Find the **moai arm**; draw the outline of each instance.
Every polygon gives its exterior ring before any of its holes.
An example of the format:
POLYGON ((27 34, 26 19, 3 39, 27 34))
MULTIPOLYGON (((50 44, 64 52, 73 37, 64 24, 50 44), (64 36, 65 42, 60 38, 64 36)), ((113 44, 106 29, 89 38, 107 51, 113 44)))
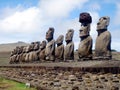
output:
POLYGON ((55 54, 55 41, 54 40, 50 43, 52 43, 51 46, 50 54, 48 55, 53 55, 54 52, 55 54))
POLYGON ((70 46, 69 56, 73 55, 74 57, 74 45, 72 41, 72 44, 70 46))

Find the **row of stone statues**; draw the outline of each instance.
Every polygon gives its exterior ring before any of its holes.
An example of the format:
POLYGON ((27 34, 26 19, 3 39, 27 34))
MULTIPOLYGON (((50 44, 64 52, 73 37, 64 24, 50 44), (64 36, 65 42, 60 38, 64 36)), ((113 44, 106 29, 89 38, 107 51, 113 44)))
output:
MULTIPOLYGON (((54 28, 50 27, 48 31, 46 33, 46 37, 47 43, 46 41, 38 42, 32 42, 29 46, 25 46, 17 47, 12 51, 10 59, 10 63, 24 62, 41 61, 63 61, 74 60, 74 44, 72 40, 73 39, 74 31, 73 29, 69 29, 66 34, 65 37, 66 44, 65 47, 63 43, 64 37, 65 36, 61 35, 59 36, 56 41, 55 41, 53 37, 54 35, 54 28), (57 47, 55 46, 57 43, 57 47)), ((79 60, 84 60, 101 59, 110 59, 112 58, 111 51, 111 35, 107 28, 109 24, 110 18, 107 16, 101 17, 98 22, 97 25, 97 29, 98 35, 96 40, 95 49, 95 54, 93 55, 92 51, 92 47, 93 41, 91 36, 90 35, 90 27, 92 22, 92 18, 89 13, 88 13, 85 12, 80 14, 79 21, 81 23, 81 27, 79 31, 80 43, 78 48, 78 52, 79 60)))

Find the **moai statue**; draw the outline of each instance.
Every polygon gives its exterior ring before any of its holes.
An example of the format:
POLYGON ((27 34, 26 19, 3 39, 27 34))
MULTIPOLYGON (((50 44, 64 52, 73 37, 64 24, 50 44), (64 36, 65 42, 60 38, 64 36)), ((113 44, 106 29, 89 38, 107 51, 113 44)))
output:
POLYGON ((48 31, 46 33, 46 39, 48 42, 46 46, 45 53, 47 62, 48 61, 55 61, 55 40, 53 39, 54 29, 55 28, 50 27, 48 31))
POLYGON ((26 52, 25 53, 26 49, 26 46, 23 46, 23 48, 21 58, 21 62, 24 63, 25 62, 26 52))
POLYGON ((10 59, 10 64, 15 63, 16 58, 17 56, 17 52, 16 48, 11 52, 10 59))
POLYGON ((38 61, 38 54, 40 43, 39 41, 35 42, 34 42, 33 46, 32 57, 32 61, 38 61))
POLYGON ((112 58, 111 51, 111 35, 109 31, 107 30, 108 24, 109 26, 110 18, 107 16, 103 16, 105 17, 101 17, 98 22, 97 25, 97 29, 98 35, 96 40, 95 49, 95 59, 111 59, 112 58))
POLYGON ((19 51, 19 59, 18 57, 19 63, 22 63, 23 61, 23 57, 22 59, 23 54, 23 50, 24 46, 20 46, 19 51))
POLYGON ((78 52, 79 60, 88 60, 92 59, 92 42, 93 42, 91 37, 89 33, 90 33, 90 23, 92 22, 92 18, 89 13, 83 12, 85 13, 81 13, 79 19, 80 24, 81 22, 81 27, 79 31, 79 36, 81 40, 78 48, 78 52))
POLYGON ((61 35, 57 38, 56 42, 57 46, 55 50, 55 55, 56 61, 63 61, 64 59, 64 48, 63 41, 64 37, 65 36, 61 35))
POLYGON ((38 55, 41 62, 45 61, 45 51, 46 45, 46 41, 45 40, 41 42, 40 46, 40 50, 39 55, 38 55))
POLYGON ((65 37, 66 45, 64 49, 64 59, 65 61, 74 60, 74 44, 72 40, 73 38, 74 30, 73 29, 69 29, 68 32, 67 32, 65 37))
POLYGON ((20 53, 20 47, 18 45, 16 48, 16 53, 17 51, 16 56, 15 63, 19 63, 20 53))

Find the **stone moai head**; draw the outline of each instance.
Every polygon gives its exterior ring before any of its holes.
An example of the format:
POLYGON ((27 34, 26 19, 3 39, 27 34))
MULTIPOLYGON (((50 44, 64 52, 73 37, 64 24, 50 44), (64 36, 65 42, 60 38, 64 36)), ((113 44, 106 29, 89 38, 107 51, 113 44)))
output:
POLYGON ((103 30, 107 30, 108 24, 109 26, 110 18, 111 17, 105 16, 103 17, 101 17, 98 22, 97 25, 97 31, 103 30))
POLYGON ((41 50, 45 48, 47 43, 46 42, 45 40, 41 42, 40 47, 41 50))
POLYGON ((65 36, 61 35, 57 38, 56 43, 58 46, 62 44, 63 42, 64 37, 65 36))
POLYGON ((90 31, 90 25, 92 22, 92 18, 89 13, 85 12, 81 13, 80 12, 79 21, 81 23, 81 27, 79 31, 80 31, 80 35, 79 33, 80 38, 82 38, 88 36, 90 31))
POLYGON ((54 29, 53 27, 50 27, 48 31, 46 33, 46 39, 48 42, 52 40, 53 39, 54 29))
POLYGON ((39 48, 40 43, 41 42, 37 41, 35 42, 34 43, 34 50, 38 50, 39 48))
POLYGON ((89 35, 90 29, 90 24, 89 24, 85 26, 82 25, 79 31, 81 32, 79 34, 80 38, 81 38, 89 35))
POLYGON ((71 42, 73 37, 74 31, 73 29, 69 29, 67 33, 66 32, 65 40, 67 43, 71 42))

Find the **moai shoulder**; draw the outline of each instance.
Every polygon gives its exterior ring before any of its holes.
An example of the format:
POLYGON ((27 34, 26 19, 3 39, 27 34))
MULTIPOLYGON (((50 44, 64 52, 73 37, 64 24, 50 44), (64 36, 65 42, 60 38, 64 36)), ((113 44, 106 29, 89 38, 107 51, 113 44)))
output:
POLYGON ((55 55, 56 61, 63 61, 64 59, 64 47, 63 43, 64 37, 65 36, 61 35, 57 38, 56 42, 57 46, 55 50, 55 55))
POLYGON ((74 60, 74 44, 72 40, 73 38, 74 30, 73 29, 69 29, 68 32, 67 32, 65 37, 66 45, 64 49, 64 57, 65 61, 68 60, 74 60))
POLYGON ((110 18, 107 16, 103 16, 105 17, 101 17, 98 22, 97 25, 97 29, 98 35, 96 40, 95 49, 95 59, 111 59, 112 58, 111 51, 111 35, 109 31, 107 30, 108 24, 109 26, 110 18))

